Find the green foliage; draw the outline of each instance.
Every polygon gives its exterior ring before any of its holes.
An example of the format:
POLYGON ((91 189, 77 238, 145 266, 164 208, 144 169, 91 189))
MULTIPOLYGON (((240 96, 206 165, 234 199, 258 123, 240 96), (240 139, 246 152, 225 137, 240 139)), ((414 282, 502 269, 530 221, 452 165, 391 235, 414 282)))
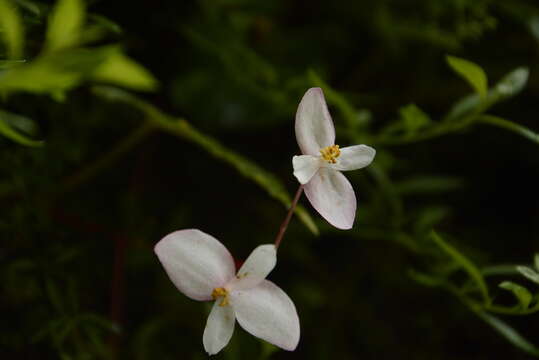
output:
POLYGON ((123 54, 118 49, 115 53, 113 49, 113 51, 106 60, 99 65, 92 73, 92 78, 97 81, 114 84, 135 90, 146 91, 151 91, 156 89, 157 85, 157 81, 146 69, 123 54))
POLYGON ((53 52, 65 49, 79 45, 81 41, 83 27, 85 22, 85 12, 83 0, 58 0, 49 17, 48 26, 47 28, 45 50, 49 52, 53 52))
POLYGON ((24 28, 19 14, 16 7, 11 2, 11 0, 0 0, 0 35, 3 39, 7 50, 8 58, 15 59, 19 59, 22 55, 24 47, 24 28))
POLYGON ((475 283, 481 294, 485 303, 489 303, 490 301, 489 293, 488 288, 482 274, 478 268, 468 259, 463 255, 455 248, 442 239, 437 233, 433 231, 430 235, 432 240, 446 253, 450 256, 457 265, 467 272, 470 277, 475 283))
POLYGON ((22 145, 31 146, 43 146, 43 141, 33 140, 30 136, 36 134, 36 126, 34 122, 28 118, 8 112, 0 110, 0 133, 6 137, 22 145))
POLYGON ((488 89, 487 77, 484 71, 481 67, 474 63, 470 61, 456 57, 452 56, 447 56, 446 59, 448 63, 454 71, 465 79, 474 89, 482 98, 486 97, 488 89))
POLYGON ((518 300, 520 305, 523 309, 527 309, 532 301, 532 295, 529 290, 522 286, 509 281, 505 281, 501 283, 500 282, 499 287, 512 292, 518 300))
POLYGON ((520 349, 527 353, 536 357, 539 357, 539 348, 538 348, 523 337, 513 328, 498 318, 494 316, 484 312, 478 312, 479 317, 496 330, 504 337, 515 346, 520 349))

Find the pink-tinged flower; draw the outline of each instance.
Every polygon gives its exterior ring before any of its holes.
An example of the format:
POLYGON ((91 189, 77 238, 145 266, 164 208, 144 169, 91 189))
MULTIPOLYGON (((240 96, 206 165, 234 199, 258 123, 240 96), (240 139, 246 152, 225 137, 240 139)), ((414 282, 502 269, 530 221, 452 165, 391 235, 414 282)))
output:
POLYGON ((276 249, 273 244, 259 245, 250 255, 236 274, 234 261, 228 250, 217 240, 204 232, 194 229, 172 232, 157 243, 154 250, 174 285, 185 295, 195 300, 204 301, 214 301, 203 335, 204 348, 211 355, 216 354, 227 345, 232 336, 236 320, 248 332, 281 348, 291 351, 295 349, 299 341, 300 331, 299 320, 294 304, 284 291, 273 283, 265 279, 276 264, 276 249))
POLYGON ((296 115, 295 129, 297 141, 303 155, 293 157, 294 174, 300 183, 304 185, 305 194, 315 209, 331 224, 340 229, 350 229, 354 223, 356 208, 356 198, 353 188, 341 171, 355 170, 368 166, 372 161, 376 153, 374 149, 365 145, 358 145, 341 148, 335 144, 335 129, 325 101, 321 88, 310 88, 303 97, 298 107, 296 115))

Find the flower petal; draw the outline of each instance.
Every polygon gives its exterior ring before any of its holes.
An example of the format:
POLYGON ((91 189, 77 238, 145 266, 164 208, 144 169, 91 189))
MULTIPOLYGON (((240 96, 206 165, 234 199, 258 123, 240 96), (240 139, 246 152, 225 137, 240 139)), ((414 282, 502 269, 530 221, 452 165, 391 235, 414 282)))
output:
POLYGON ((269 342, 281 348, 291 351, 295 349, 299 341, 300 333, 300 329, 299 320, 296 309, 292 301, 284 291, 268 280, 264 280, 257 286, 247 290, 232 292, 230 295, 239 324, 247 331, 253 335, 269 342))
POLYGON ((335 138, 335 132, 333 123, 327 107, 323 93, 320 88, 310 88, 303 97, 297 109, 295 127, 296 137, 300 148, 303 154, 318 156, 320 149, 334 144, 335 138))
POLYGON ((318 170, 322 165, 320 157, 316 157, 311 155, 301 155, 299 156, 294 156, 292 160, 293 160, 294 175, 298 180, 302 184, 306 184, 318 170))
POLYGON ((345 171, 354 170, 362 168, 368 166, 372 162, 376 154, 376 150, 366 145, 354 145, 356 146, 345 147, 339 150, 341 151, 340 156, 336 160, 338 161, 334 164, 326 164, 330 167, 336 170, 345 171))
POLYGON ((232 306, 221 306, 218 304, 222 301, 219 298, 214 304, 208 318, 203 336, 203 342, 205 350, 210 355, 216 354, 228 344, 233 334, 235 323, 235 315, 232 306))
POLYGON ((248 289, 256 286, 265 279, 275 266, 277 261, 275 244, 265 244, 265 245, 261 245, 254 249, 242 266, 238 272, 235 279, 226 287, 232 291, 248 289))
POLYGON ((156 244, 154 250, 172 282, 185 295, 196 300, 212 300, 211 294, 214 288, 223 287, 228 281, 234 277, 235 269, 234 261, 228 250, 217 240, 204 232, 194 229, 175 231, 166 236, 156 244))
POLYGON ((351 185, 344 175, 338 171, 328 168, 321 168, 304 187, 305 194, 313 206, 320 214, 324 218, 331 224, 337 228, 342 229, 350 229, 354 223, 356 208, 356 199, 354 191, 351 185))

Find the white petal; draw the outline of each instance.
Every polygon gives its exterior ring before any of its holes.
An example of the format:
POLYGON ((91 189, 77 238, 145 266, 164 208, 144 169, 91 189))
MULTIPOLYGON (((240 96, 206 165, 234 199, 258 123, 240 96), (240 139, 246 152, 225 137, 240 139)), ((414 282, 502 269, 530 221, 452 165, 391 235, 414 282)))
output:
POLYGON ((376 154, 376 150, 366 145, 354 145, 356 146, 345 147, 339 150, 341 151, 340 156, 336 158, 337 163, 333 164, 325 163, 330 167, 336 170, 344 171, 353 170, 359 169, 368 166, 372 162, 376 154))
POLYGON ((321 168, 304 187, 305 194, 315 209, 332 225, 340 229, 350 229, 354 223, 356 208, 356 199, 354 191, 351 185, 344 175, 338 171, 328 168, 321 168))
POLYGON ((335 138, 335 132, 333 123, 327 107, 323 93, 320 88, 310 88, 303 97, 297 109, 295 127, 296 137, 300 148, 303 154, 318 156, 320 149, 334 144, 335 138))
POLYGON ((300 333, 299 319, 294 305, 292 301, 284 291, 268 280, 265 280, 256 287, 246 290, 234 292, 230 294, 238 322, 244 329, 253 335, 269 342, 281 348, 291 351, 295 349, 299 341, 300 333))
POLYGON ((323 165, 320 157, 316 157, 311 155, 302 155, 298 156, 293 156, 293 163, 294 175, 298 180, 301 184, 305 184, 309 181, 319 168, 323 165))
POLYGON ((242 266, 238 272, 235 279, 226 287, 232 291, 239 290, 248 289, 256 286, 265 279, 268 274, 272 271, 276 264, 277 259, 276 256, 276 249, 274 244, 267 244, 265 245, 261 245, 254 249, 242 266))
POLYGON ((218 240, 207 234, 195 229, 187 229, 174 232, 166 236, 156 244, 154 250, 171 280, 180 291, 190 298, 197 300, 212 300, 211 294, 214 288, 225 286, 234 276, 235 266, 233 259, 229 252, 218 240))
POLYGON ((235 316, 233 308, 230 306, 218 306, 222 299, 218 299, 214 304, 208 318, 203 336, 203 342, 205 350, 210 355, 214 355, 224 348, 229 342, 233 334, 235 322, 235 316))

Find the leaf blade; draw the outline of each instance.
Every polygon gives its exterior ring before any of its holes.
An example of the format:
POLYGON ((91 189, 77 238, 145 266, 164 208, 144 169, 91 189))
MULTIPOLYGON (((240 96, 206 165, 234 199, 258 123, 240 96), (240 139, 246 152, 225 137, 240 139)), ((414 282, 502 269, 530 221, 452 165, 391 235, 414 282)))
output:
POLYGON ((82 0, 59 0, 54 7, 50 15, 47 29, 45 49, 50 52, 68 48, 78 44, 81 32, 85 19, 85 9, 82 0))
POLYGON ((460 58, 453 56, 447 55, 446 60, 449 66, 459 75, 469 83, 472 87, 482 98, 486 97, 488 89, 488 82, 486 74, 482 68, 478 65, 470 61, 460 58))
POLYGON ((22 56, 24 45, 24 27, 21 18, 17 9, 10 0, 0 0, 0 29, 1 27, 0 35, 3 39, 6 45, 8 56, 11 59, 18 59, 22 56))

